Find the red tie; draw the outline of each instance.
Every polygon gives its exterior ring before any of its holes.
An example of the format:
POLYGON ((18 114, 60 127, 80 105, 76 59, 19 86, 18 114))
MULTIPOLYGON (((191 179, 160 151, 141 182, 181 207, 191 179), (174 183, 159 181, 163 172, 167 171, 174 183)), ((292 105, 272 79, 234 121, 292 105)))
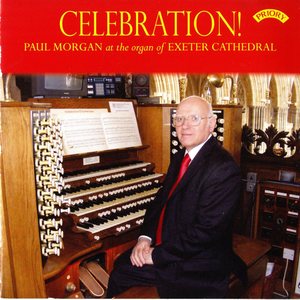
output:
MULTIPOLYGON (((168 198, 169 199, 171 195, 180 181, 187 169, 191 160, 189 155, 187 154, 186 154, 183 159, 181 165, 178 176, 169 193, 168 198)), ((156 233, 156 245, 157 245, 161 244, 162 238, 162 230, 163 220, 165 212, 166 206, 167 206, 167 202, 166 202, 161 212, 160 216, 156 233)))

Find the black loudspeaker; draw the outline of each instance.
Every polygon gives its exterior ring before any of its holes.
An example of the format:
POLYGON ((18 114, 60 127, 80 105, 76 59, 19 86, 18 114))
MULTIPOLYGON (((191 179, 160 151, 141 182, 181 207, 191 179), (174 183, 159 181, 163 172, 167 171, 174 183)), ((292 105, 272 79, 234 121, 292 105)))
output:
POLYGON ((150 93, 150 80, 149 75, 143 74, 134 74, 132 78, 132 96, 133 98, 144 97, 149 97, 150 93))

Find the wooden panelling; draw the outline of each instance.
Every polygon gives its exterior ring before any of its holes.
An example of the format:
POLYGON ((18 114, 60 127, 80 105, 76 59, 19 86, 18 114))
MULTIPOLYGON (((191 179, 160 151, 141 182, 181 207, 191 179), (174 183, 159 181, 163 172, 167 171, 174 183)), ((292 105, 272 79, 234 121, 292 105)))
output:
POLYGON ((142 139, 143 144, 151 145, 147 151, 141 151, 139 156, 142 161, 150 161, 155 162, 156 170, 165 170, 164 161, 164 154, 168 154, 170 151, 164 151, 164 147, 168 144, 166 139, 164 137, 164 125, 167 129, 167 136, 170 124, 163 117, 163 111, 169 110, 158 106, 150 107, 138 107, 138 123, 140 132, 142 139))
POLYGON ((225 119, 224 128, 224 140, 223 144, 224 148, 228 150, 233 156, 238 163, 240 162, 241 144, 242 122, 242 106, 231 106, 227 105, 225 106, 213 106, 213 109, 222 109, 224 112, 224 121, 225 119))
POLYGON ((115 98, 111 99, 101 98, 102 99, 96 98, 68 98, 64 99, 56 98, 43 98, 39 99, 33 98, 35 99, 28 99, 28 101, 32 101, 34 103, 38 103, 42 104, 42 105, 46 103, 51 105, 52 108, 67 108, 71 109, 73 108, 77 109, 82 108, 88 109, 86 108, 109 108, 109 102, 114 101, 127 102, 131 102, 136 105, 136 100, 132 99, 121 99, 115 98))
POLYGON ((2 165, 2 176, 5 175, 2 179, 2 197, 4 240, 4 252, 5 256, 4 260, 3 277, 3 297, 26 298, 45 297, 45 288, 42 273, 42 262, 40 250, 37 213, 35 187, 33 155, 30 119, 30 109, 27 105, 16 107, 9 105, 1 108, 2 151, 1 155, 2 165))

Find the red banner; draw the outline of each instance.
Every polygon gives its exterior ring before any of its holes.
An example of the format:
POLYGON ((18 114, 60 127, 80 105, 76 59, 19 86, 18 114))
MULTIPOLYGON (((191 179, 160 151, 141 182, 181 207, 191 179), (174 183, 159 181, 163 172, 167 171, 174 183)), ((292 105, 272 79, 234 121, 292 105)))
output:
POLYGON ((153 0, 63 0, 40 1, 34 0, 21 1, 2 0, 1 25, 1 68, 3 73, 139 73, 167 72, 188 73, 252 73, 256 72, 275 73, 299 73, 300 69, 299 51, 300 29, 300 0, 281 1, 247 0, 192 1, 170 0, 159 1, 153 0))

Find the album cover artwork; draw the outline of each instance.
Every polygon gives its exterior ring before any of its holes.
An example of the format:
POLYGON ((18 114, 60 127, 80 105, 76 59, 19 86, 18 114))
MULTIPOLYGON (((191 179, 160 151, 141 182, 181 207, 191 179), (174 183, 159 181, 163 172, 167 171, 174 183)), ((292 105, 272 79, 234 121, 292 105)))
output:
MULTIPOLYGON (((141 176, 150 176, 153 192, 148 186, 142 194, 152 201, 173 156, 182 148, 177 138, 174 123, 176 105, 186 97, 194 95, 200 96, 212 104, 217 121, 213 134, 221 145, 230 152, 239 165, 242 151, 250 155, 271 155, 277 158, 289 158, 289 169, 299 168, 300 94, 300 0, 221 0, 217 1, 177 0, 47 0, 1 0, 0 43, 0 111, 1 151, 0 228, 2 233, 0 245, 0 297, 15 298, 63 298, 104 297, 108 278, 120 245, 116 241, 120 236, 128 248, 135 236, 132 232, 143 223, 144 205, 142 211, 134 212, 134 225, 121 222, 111 227, 104 225, 107 232, 88 230, 90 218, 85 218, 86 211, 94 216, 89 207, 82 208, 82 202, 97 201, 104 196, 113 199, 112 193, 103 192, 108 181, 114 181, 118 193, 123 190, 123 177, 128 177, 131 183, 141 176), (103 245, 103 239, 113 238, 112 249, 107 246, 109 263, 100 255, 96 261, 88 261, 103 245), (102 280, 93 296, 84 284, 87 277, 94 279, 94 271, 102 280), (95 196, 78 190, 86 184, 83 190, 96 189, 95 196), (109 165, 118 168, 117 175, 112 175, 109 165), (71 196, 62 204, 61 192, 71 196), (124 169, 129 160, 138 165, 124 169), (53 192, 48 190, 53 182, 58 183, 53 192), (84 172, 88 170, 94 175, 92 181, 84 172), (54 174, 41 174, 44 168, 54 174), (121 237, 124 232, 129 233, 129 239, 121 237), (80 211, 69 216, 74 207, 80 211), (61 170, 64 161, 67 175, 61 170), (62 192, 64 183, 69 190, 62 192), (133 174, 136 167, 140 174, 133 174), (65 216, 63 224, 60 214, 65 216), (105 264, 104 270, 98 267, 105 264)), ((279 294, 283 298, 300 296, 300 263, 295 259, 287 268, 288 294, 279 294)), ((299 209, 295 213, 289 205, 289 221, 292 228, 286 235, 292 245, 283 258, 299 255, 299 243, 295 241, 295 230, 299 236, 299 209)), ((247 217, 253 213, 256 174, 248 172, 244 179, 247 217)), ((293 181, 297 171, 282 173, 280 179, 293 181)), ((299 189, 288 195, 290 202, 299 204, 299 189)), ((106 218, 107 206, 114 213, 118 213, 117 204, 112 209, 109 204, 97 215, 106 218)), ((248 218, 240 229, 250 236, 251 226, 248 218)), ((125 194, 133 203, 136 199, 129 187, 125 194)), ((279 215, 277 225, 281 226, 284 221, 279 215)), ((288 196, 278 195, 280 211, 280 199, 288 196)), ((261 229, 267 235, 271 232, 261 229)))
POLYGON ((75 73, 79 74, 108 73, 195 73, 249 73, 253 72, 278 73, 297 73, 299 69, 298 49, 299 43, 299 2, 295 0, 286 2, 265 0, 261 1, 195 1, 191 0, 181 1, 102 1, 93 1, 85 2, 69 0, 57 3, 32 0, 26 2, 4 0, 1 4, 1 68, 3 74, 30 73, 75 73))

